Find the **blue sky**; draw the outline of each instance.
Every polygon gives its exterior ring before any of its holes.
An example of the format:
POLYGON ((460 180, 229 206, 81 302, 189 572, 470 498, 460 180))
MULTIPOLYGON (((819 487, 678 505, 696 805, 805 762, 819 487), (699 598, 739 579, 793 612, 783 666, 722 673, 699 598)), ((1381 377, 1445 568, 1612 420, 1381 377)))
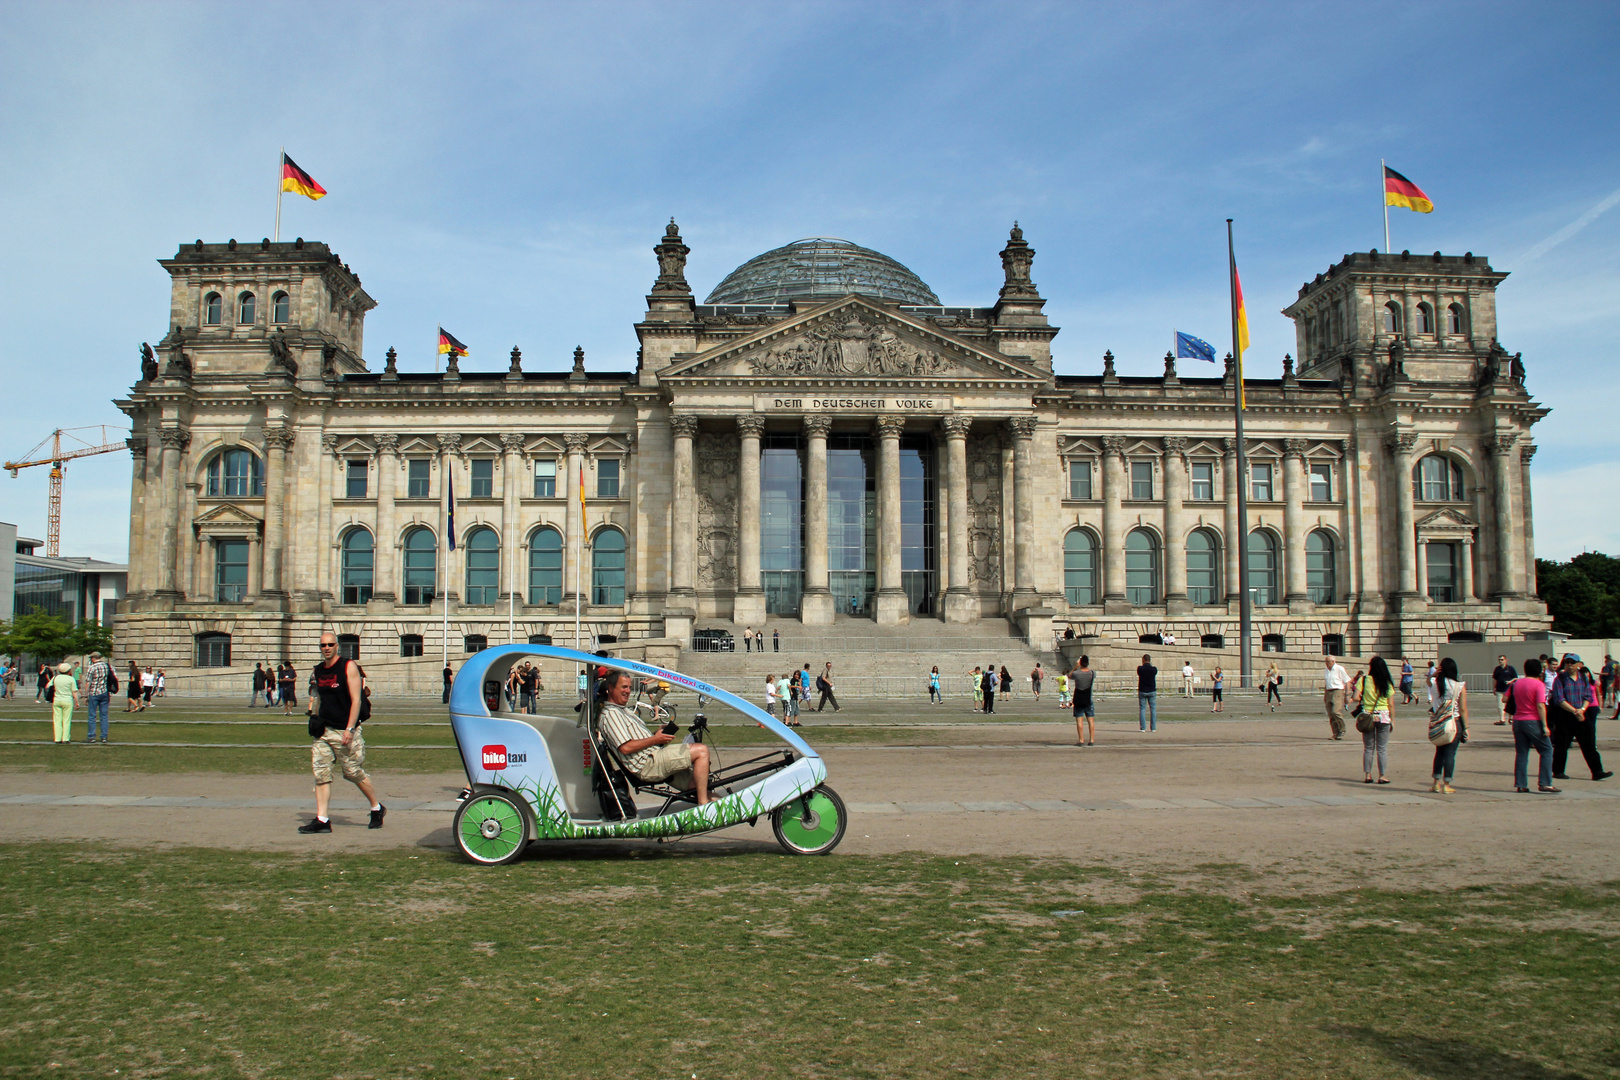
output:
MULTIPOLYGON (((318 203, 287 196, 282 234, 331 242, 380 304, 366 322, 366 356, 375 367, 393 344, 405 369, 431 370, 435 327, 442 322, 473 349, 469 368, 502 369, 514 343, 531 369, 566 368, 576 344, 594 369, 629 369, 662 224, 673 214, 692 250, 687 273, 700 297, 747 257, 805 235, 841 235, 907 263, 949 304, 990 304, 1001 279, 998 252, 1015 218, 1037 251, 1033 277, 1049 300, 1059 372, 1095 373, 1111 348, 1123 373, 1157 374, 1174 326, 1227 346, 1224 218, 1234 217, 1252 324, 1251 375, 1274 376, 1294 334, 1280 313, 1302 283, 1350 251, 1383 246, 1377 161, 1385 157, 1435 199, 1433 215, 1391 211, 1395 250, 1477 252, 1512 274, 1499 293, 1502 343, 1525 356, 1533 395, 1556 411, 1536 428, 1537 554, 1562 558, 1590 548, 1620 554, 1620 511, 1606 493, 1620 459, 1610 328, 1620 319, 1619 8, 1612 4, 866 4, 0 4, 1 221, 10 257, 0 262, 3 457, 22 454, 54 427, 122 421, 112 403, 137 376, 137 345, 165 334, 168 280, 155 261, 193 238, 257 240, 271 231, 280 145, 332 193, 318 203)), ((63 554, 124 557, 129 456, 109 455, 68 466, 63 554)), ((0 518, 43 537, 47 477, 38 469, 0 480, 0 518)))

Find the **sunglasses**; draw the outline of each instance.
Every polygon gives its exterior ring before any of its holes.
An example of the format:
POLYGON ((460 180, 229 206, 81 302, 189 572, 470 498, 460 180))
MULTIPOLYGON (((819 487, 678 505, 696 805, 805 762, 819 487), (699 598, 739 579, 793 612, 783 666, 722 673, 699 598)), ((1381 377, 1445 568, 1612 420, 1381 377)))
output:
POLYGON ((319 647, 323 649, 328 648, 337 648, 337 643, 329 643, 321 642, 319 647))

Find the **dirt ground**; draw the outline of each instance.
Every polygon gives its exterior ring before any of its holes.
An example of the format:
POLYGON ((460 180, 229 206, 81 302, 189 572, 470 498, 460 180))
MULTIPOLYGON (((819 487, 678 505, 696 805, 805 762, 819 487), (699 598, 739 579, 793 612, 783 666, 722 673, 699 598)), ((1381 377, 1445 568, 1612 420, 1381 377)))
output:
MULTIPOLYGON (((1593 783, 1575 754, 1564 795, 1511 795, 1512 744, 1506 728, 1478 724, 1459 755, 1456 796, 1428 795, 1431 752, 1416 721, 1401 726, 1391 747, 1391 786, 1361 783, 1361 745, 1353 730, 1343 742, 1330 742, 1320 721, 1258 718, 1247 721, 1183 721, 1144 735, 1133 722, 1099 724, 1097 746, 1075 747, 1072 726, 1063 723, 984 726, 981 746, 832 747, 825 751, 830 783, 852 808, 841 855, 921 851, 950 856, 1033 855, 1195 879, 1203 865, 1232 864, 1255 872, 1255 888, 1320 890, 1367 884, 1401 887, 1558 879, 1588 883, 1620 878, 1620 797, 1595 797, 1620 782, 1593 783), (1065 799, 1074 809, 962 808, 1015 800, 1026 805, 1065 799), (1281 806, 1228 807, 1211 801, 1284 800, 1281 806), (1355 803, 1325 805, 1305 800, 1347 796, 1355 803), (1382 805, 1359 801, 1393 796, 1407 801, 1382 805)), ((382 831, 368 831, 357 791, 339 782, 334 791, 334 834, 310 837, 295 832, 310 804, 241 808, 0 804, 0 834, 14 841, 99 841, 122 845, 195 846, 291 852, 420 848, 451 852, 450 812, 427 808, 394 810, 382 831)), ((298 775, 40 773, 16 769, 0 772, 0 795, 199 796, 215 799, 310 799, 309 778, 298 775)), ((465 783, 460 773, 389 776, 383 760, 374 771, 384 802, 445 805, 465 783)), ((777 851, 767 824, 669 845, 640 841, 605 846, 605 852, 777 851)))

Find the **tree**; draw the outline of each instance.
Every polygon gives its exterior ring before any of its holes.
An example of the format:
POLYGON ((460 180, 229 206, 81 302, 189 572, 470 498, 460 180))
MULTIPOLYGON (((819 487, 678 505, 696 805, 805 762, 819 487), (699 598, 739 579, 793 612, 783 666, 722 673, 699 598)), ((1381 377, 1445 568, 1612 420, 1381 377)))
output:
POLYGON ((29 614, 17 616, 11 623, 0 623, 0 650, 14 655, 29 654, 39 661, 54 663, 66 657, 87 655, 90 651, 111 652, 112 633, 95 619, 85 620, 75 625, 60 617, 46 614, 36 607, 29 614))
POLYGON ((1597 638, 1620 637, 1620 560, 1600 553, 1584 553, 1564 564, 1537 559, 1537 589, 1553 618, 1553 629, 1576 638, 1597 638))

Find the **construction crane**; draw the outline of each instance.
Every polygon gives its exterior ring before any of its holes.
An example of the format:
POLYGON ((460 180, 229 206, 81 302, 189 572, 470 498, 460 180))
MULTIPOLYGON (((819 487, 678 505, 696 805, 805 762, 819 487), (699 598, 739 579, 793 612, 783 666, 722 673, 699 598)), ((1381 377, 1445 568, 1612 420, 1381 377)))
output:
POLYGON ((48 557, 59 557, 62 483, 65 462, 74 459, 125 450, 127 446, 122 430, 103 425, 55 430, 25 455, 22 461, 7 461, 2 465, 15 479, 22 468, 51 465, 48 506, 48 525, 46 551, 48 557), (96 441, 76 433, 97 431, 96 441), (48 449, 50 454, 41 454, 48 449))

